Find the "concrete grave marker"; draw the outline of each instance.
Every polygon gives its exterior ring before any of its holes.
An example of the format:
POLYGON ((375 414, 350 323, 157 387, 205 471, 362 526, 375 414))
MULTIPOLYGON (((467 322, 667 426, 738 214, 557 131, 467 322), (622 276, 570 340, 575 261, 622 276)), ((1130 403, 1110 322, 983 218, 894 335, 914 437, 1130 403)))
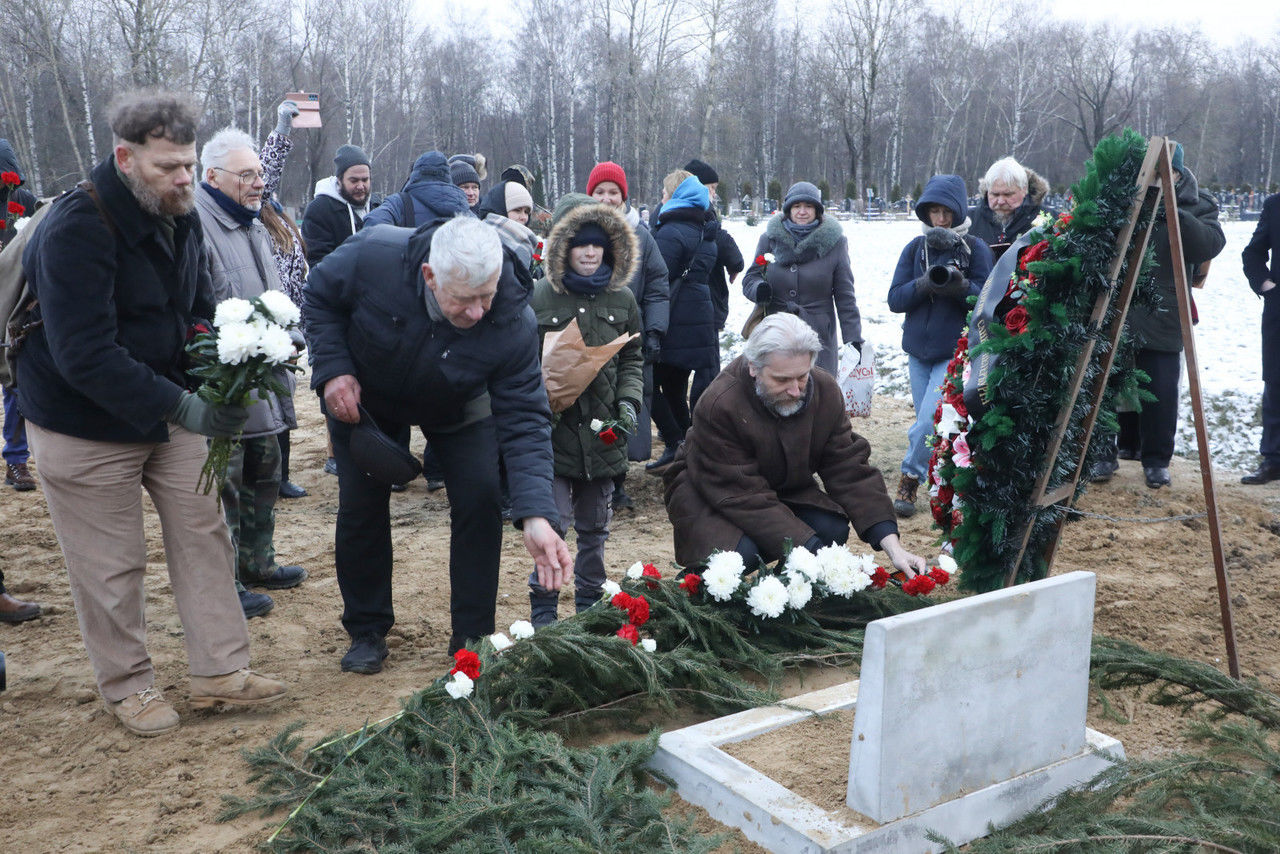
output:
POLYGON ((674 780, 680 795, 774 852, 940 851, 924 837, 931 828, 959 845, 985 834, 988 824, 1003 825, 1025 815, 1046 798, 1091 778, 1124 753, 1118 741, 1085 728, 1095 577, 1090 572, 1073 573, 878 620, 867 627, 860 680, 786 701, 789 705, 821 713, 856 706, 847 805, 867 820, 824 810, 720 750, 719 745, 746 740, 807 718, 807 712, 773 707, 755 709, 662 735, 652 766, 674 780))

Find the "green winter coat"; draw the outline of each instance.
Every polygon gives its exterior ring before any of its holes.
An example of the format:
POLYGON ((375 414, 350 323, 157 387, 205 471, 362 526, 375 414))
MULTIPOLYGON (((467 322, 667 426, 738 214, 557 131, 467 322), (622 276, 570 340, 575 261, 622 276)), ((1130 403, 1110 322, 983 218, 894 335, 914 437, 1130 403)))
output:
MULTIPOLYGON (((546 275, 536 283, 530 304, 536 315, 541 335, 565 328, 576 317, 585 344, 599 347, 625 334, 642 333, 643 316, 627 283, 633 274, 638 255, 636 237, 620 214, 599 203, 575 205, 553 222, 545 250, 546 275), (564 272, 568 269, 569 240, 587 222, 598 223, 610 238, 614 265, 610 283, 602 293, 588 296, 568 292, 562 285, 564 272)), ((555 475, 588 480, 613 477, 627 470, 625 435, 613 445, 606 445, 590 427, 591 421, 617 419, 620 401, 629 401, 638 413, 643 395, 641 336, 637 335, 604 366, 581 396, 560 414, 552 429, 555 475)))

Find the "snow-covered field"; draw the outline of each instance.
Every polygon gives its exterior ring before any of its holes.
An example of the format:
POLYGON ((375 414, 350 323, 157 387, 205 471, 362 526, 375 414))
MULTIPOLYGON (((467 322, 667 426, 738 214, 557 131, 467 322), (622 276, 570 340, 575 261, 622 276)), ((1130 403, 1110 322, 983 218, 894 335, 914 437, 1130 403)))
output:
MULTIPOLYGON (((1241 269, 1240 254, 1256 227, 1254 222, 1224 222, 1227 244, 1213 265, 1205 288, 1194 292, 1201 323, 1194 329, 1213 457, 1216 467, 1232 470, 1245 470, 1254 467, 1261 428, 1257 410, 1262 392, 1260 322, 1262 303, 1250 290, 1241 269)), ((865 337, 877 347, 877 393, 908 398, 906 356, 900 349, 901 317, 888 311, 886 297, 892 274, 902 247, 921 231, 919 222, 872 222, 850 221, 845 223, 865 337)), ((752 307, 740 291, 741 276, 731 289, 730 315, 724 341, 728 353, 736 355, 742 344, 737 334, 752 307)), ((764 221, 752 228, 741 219, 724 223, 750 264, 764 221)), ((1184 371, 1184 390, 1177 453, 1195 456, 1195 437, 1184 371)))

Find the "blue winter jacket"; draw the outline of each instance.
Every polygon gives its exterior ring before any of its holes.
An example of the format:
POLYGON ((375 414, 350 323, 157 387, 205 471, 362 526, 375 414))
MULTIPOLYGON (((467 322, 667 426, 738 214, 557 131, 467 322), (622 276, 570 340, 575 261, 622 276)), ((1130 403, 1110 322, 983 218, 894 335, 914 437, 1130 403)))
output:
MULTIPOLYGON (((969 298, 979 293, 993 266, 993 253, 983 240, 965 234, 963 244, 945 248, 932 247, 926 234, 909 242, 900 255, 888 294, 888 304, 891 311, 907 314, 903 325, 902 349, 910 355, 928 362, 944 361, 952 356, 970 310, 969 298), (970 284, 965 295, 940 295, 916 286, 916 282, 934 265, 958 266, 970 284)), ((930 179, 914 209, 928 231, 927 205, 944 204, 952 213, 954 223, 964 223, 967 209, 964 180, 954 175, 936 175, 930 179)))
POLYGON ((461 190, 452 184, 447 159, 440 151, 429 151, 419 156, 415 162, 408 181, 401 192, 391 195, 377 208, 370 212, 363 222, 365 227, 381 224, 390 224, 399 226, 420 227, 443 216, 451 216, 461 208, 467 208, 465 196, 461 190), (405 201, 407 197, 413 206, 413 221, 406 217, 405 201))

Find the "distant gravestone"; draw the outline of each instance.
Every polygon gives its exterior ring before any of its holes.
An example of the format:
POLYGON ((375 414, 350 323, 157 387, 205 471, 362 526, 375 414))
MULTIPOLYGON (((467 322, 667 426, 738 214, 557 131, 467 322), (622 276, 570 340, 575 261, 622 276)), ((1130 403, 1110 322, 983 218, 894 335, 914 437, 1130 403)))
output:
POLYGON ((882 824, 1074 755, 1084 748, 1095 580, 1091 573, 1073 573, 1030 585, 1023 585, 875 621, 867 627, 851 754, 848 805, 882 824))
POLYGON ((1027 814, 1044 800, 1091 778, 1124 754, 1119 741, 1085 728, 1095 580, 1093 573, 1075 572, 875 621, 866 630, 860 680, 787 700, 787 708, 758 708, 662 735, 652 765, 675 783, 681 797, 707 809, 716 820, 741 828, 749 838, 775 852, 845 854, 888 851, 940 851, 926 836, 933 831, 960 845, 1027 814), (720 745, 750 739, 823 713, 856 706, 846 804, 866 820, 826 811, 722 751, 720 745))

